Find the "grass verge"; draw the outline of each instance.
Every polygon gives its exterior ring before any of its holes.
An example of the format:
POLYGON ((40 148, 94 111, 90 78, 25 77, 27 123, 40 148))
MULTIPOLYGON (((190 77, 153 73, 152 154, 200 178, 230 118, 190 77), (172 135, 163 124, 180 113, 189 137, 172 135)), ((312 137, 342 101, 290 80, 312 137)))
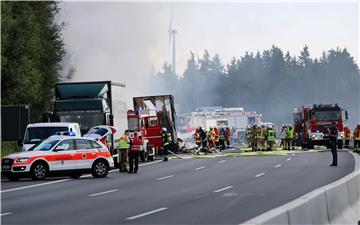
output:
POLYGON ((1 157, 3 157, 9 154, 16 152, 20 152, 21 150, 21 149, 18 145, 17 147, 17 142, 15 141, 2 141, 1 144, 1 157))

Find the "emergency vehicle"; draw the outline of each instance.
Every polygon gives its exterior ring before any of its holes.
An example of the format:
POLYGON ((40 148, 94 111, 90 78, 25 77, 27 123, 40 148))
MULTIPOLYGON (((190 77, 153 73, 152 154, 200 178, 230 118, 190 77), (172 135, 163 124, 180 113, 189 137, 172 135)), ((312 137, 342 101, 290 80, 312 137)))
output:
POLYGON ((114 161, 107 147, 99 141, 96 141, 90 138, 71 136, 60 136, 54 135, 45 140, 32 150, 24 152, 11 154, 4 157, 1 162, 2 174, 10 180, 14 181, 18 180, 22 177, 30 177, 34 180, 41 180, 50 175, 68 175, 74 179, 78 178, 84 173, 90 173, 95 177, 106 177, 110 168, 114 167, 114 161))
POLYGON ((174 104, 174 99, 172 95, 162 95, 160 96, 154 96, 134 97, 133 100, 134 106, 134 110, 128 110, 128 127, 131 132, 138 131, 141 135, 146 147, 140 156, 142 161, 149 160, 154 160, 155 155, 158 154, 160 149, 162 145, 162 140, 161 131, 164 126, 170 134, 173 141, 172 150, 176 151, 179 147, 178 141, 177 134, 176 114, 174 104))
POLYGON ((294 109, 294 115, 293 113, 294 123, 294 128, 296 136, 296 143, 301 146, 306 148, 312 149, 316 145, 324 145, 330 148, 330 139, 328 135, 328 128, 331 126, 332 122, 335 122, 338 130, 338 139, 337 143, 340 150, 343 146, 344 134, 344 121, 348 120, 348 115, 347 111, 343 109, 337 104, 315 104, 311 106, 302 106, 294 109))

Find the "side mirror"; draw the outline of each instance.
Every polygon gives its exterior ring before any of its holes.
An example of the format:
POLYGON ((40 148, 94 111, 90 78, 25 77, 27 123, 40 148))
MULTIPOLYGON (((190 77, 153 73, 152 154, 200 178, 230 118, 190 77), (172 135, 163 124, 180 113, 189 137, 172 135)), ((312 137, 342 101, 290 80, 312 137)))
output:
POLYGON ((345 112, 345 119, 348 120, 348 113, 346 109, 345 112))
POLYGON ((17 145, 19 146, 23 146, 22 138, 18 138, 17 141, 17 145))
POLYGON ((65 146, 59 145, 61 146, 57 146, 54 150, 56 152, 66 150, 65 146))

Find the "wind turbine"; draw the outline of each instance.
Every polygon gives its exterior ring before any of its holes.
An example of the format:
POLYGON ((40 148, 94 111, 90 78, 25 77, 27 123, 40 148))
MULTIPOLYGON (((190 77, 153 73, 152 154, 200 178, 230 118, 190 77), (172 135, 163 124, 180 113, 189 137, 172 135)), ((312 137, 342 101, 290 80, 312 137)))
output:
POLYGON ((169 35, 169 47, 171 47, 171 43, 172 45, 172 71, 175 75, 176 73, 176 56, 175 58, 176 52, 175 37, 178 32, 178 31, 172 28, 172 21, 173 15, 171 14, 169 29, 168 31, 169 35), (171 42, 172 40, 172 43, 171 42))

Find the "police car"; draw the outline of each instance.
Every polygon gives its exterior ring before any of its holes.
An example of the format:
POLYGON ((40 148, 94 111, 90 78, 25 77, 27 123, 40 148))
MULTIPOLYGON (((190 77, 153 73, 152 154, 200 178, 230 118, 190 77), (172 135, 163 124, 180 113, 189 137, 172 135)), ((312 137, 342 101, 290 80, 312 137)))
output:
POLYGON ((1 162, 2 174, 10 180, 14 181, 18 180, 22 177, 30 177, 34 180, 40 180, 50 175, 70 175, 73 179, 78 178, 84 173, 90 173, 95 177, 106 177, 110 168, 114 167, 114 162, 107 147, 100 142, 89 138, 70 136, 62 136, 54 135, 45 140, 31 151, 11 154, 4 157, 1 162))

